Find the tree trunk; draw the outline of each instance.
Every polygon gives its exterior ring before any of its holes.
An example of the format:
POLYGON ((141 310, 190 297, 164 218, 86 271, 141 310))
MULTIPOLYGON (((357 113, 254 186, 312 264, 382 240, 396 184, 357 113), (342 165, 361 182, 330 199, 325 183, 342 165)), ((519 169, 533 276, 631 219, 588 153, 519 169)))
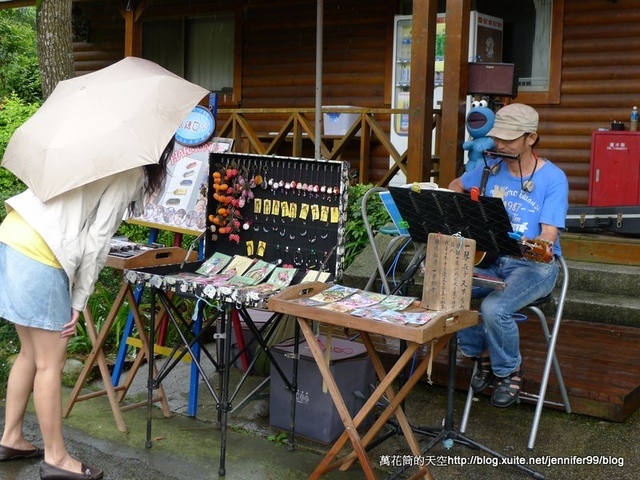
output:
POLYGON ((51 93, 59 81, 73 77, 75 73, 72 40, 72 0, 40 0, 37 4, 37 50, 42 83, 43 96, 45 100, 51 93))

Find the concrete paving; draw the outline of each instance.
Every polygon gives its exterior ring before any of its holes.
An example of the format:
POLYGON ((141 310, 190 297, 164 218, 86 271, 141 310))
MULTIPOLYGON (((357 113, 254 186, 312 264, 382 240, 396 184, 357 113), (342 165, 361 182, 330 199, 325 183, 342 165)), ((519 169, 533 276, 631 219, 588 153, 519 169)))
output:
MULTIPOLYGON (((220 478, 231 480, 295 480, 307 478, 321 459, 328 446, 298 437, 294 451, 281 443, 280 431, 269 426, 269 399, 258 399, 230 416, 227 441, 225 478, 219 475, 220 443, 221 435, 214 401, 204 384, 200 384, 197 417, 187 417, 189 365, 180 363, 163 382, 174 415, 165 419, 158 407, 153 409, 152 448, 145 448, 147 408, 136 408, 123 413, 130 432, 124 433, 117 430, 106 396, 77 403, 65 423, 65 434, 70 451, 86 463, 104 469, 106 480, 206 480, 220 478)), ((622 424, 546 409, 543 413, 535 448, 531 453, 526 448, 534 409, 533 405, 522 403, 503 410, 492 407, 487 396, 481 395, 475 403, 467 432, 469 438, 509 458, 508 462, 523 462, 536 472, 536 478, 585 480, 611 478, 632 480, 640 477, 640 412, 636 412, 622 424)), ((534 476, 481 451, 457 442, 449 449, 439 442, 418 459, 412 457, 402 436, 394 435, 370 451, 370 457, 379 469, 378 477, 407 478, 414 468, 401 473, 388 465, 399 462, 406 464, 427 463, 434 478, 438 480, 469 479, 520 479, 534 476)), ((410 423, 423 432, 432 431, 439 432, 445 415, 446 389, 421 382, 407 399, 405 409, 410 423)), ((38 461, 17 461, 0 464, 0 478, 8 480, 38 479, 38 461)), ((129 392, 127 403, 146 399, 146 367, 139 371, 129 392)), ((42 444, 33 410, 30 406, 26 429, 27 437, 37 445, 42 444)), ((341 480, 364 477, 357 463, 347 472, 334 471, 322 478, 341 480)), ((454 400, 454 434, 457 430, 465 398, 465 392, 456 392, 454 400)), ((262 377, 251 375, 239 398, 260 382, 262 377)), ((206 360, 202 362, 208 377, 217 382, 213 367, 206 360)), ((421 445, 432 442, 432 435, 418 435, 421 445)), ((94 382, 89 388, 100 389, 100 382, 94 382)), ((236 380, 240 372, 233 368, 233 376, 236 380)), ((612 377, 602 381, 616 381, 612 371, 612 377)))

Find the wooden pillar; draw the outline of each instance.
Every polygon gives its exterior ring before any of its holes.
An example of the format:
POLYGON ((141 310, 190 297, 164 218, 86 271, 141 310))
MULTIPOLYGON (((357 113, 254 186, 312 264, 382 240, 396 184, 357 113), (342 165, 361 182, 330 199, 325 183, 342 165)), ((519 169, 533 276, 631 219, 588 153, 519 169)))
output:
POLYGON ((447 0, 446 4, 445 51, 441 136, 440 168, 439 185, 446 188, 450 182, 462 173, 463 167, 463 153, 461 145, 465 137, 465 122, 469 40, 470 0, 447 0))
POLYGON ((125 20, 124 56, 126 57, 130 56, 141 57, 142 53, 142 23, 140 19, 146 7, 146 1, 142 1, 137 7, 121 8, 121 13, 125 20))
POLYGON ((411 81, 409 113, 410 117, 408 137, 407 182, 418 182, 428 180, 430 176, 431 166, 431 159, 433 104, 436 29, 437 17, 437 0, 414 0, 413 7, 411 62, 411 81))

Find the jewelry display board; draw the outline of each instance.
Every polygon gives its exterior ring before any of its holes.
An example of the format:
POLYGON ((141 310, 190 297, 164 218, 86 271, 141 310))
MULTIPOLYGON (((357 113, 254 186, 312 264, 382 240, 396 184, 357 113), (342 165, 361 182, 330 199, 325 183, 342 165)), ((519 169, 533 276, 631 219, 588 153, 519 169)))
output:
POLYGON ((343 272, 348 176, 347 162, 231 153, 212 153, 210 157, 209 194, 207 206, 207 231, 204 254, 208 258, 215 252, 260 259, 281 266, 293 266, 302 274, 308 269, 330 272, 336 280, 341 279, 343 272))
POLYGON ((269 296, 280 288, 269 288, 270 281, 243 286, 229 284, 223 274, 201 274, 198 270, 216 254, 228 257, 225 263, 232 259, 266 263, 284 270, 295 269, 295 277, 287 281, 286 285, 309 281, 340 280, 343 272, 348 176, 348 164, 340 161, 317 161, 311 159, 216 152, 210 154, 206 228, 204 234, 205 262, 184 263, 179 266, 125 270, 125 278, 130 284, 146 285, 160 289, 259 308, 264 307, 269 296))
POLYGON ((440 233, 448 235, 458 234, 463 237, 475 240, 477 251, 492 252, 509 255, 522 256, 522 250, 517 241, 509 237, 512 227, 501 198, 480 196, 478 200, 472 199, 470 195, 444 190, 436 190, 424 189, 416 191, 406 187, 389 187, 392 196, 404 220, 408 222, 409 234, 414 241, 424 243, 430 233, 440 233))
MULTIPOLYGON (((340 161, 318 161, 310 159, 214 152, 209 155, 206 206, 206 224, 203 232, 205 260, 196 262, 187 262, 174 266, 125 270, 124 280, 132 285, 143 285, 151 288, 151 302, 147 442, 150 447, 152 391, 158 387, 172 366, 154 376, 153 365, 156 300, 160 301, 177 332, 186 323, 167 292, 175 292, 180 296, 197 299, 196 309, 211 298, 220 302, 221 318, 208 322, 203 331, 217 323, 219 327, 217 351, 219 368, 222 372, 220 397, 206 378, 199 363, 199 348, 207 355, 207 350, 200 344, 202 331, 195 332, 192 338, 179 334, 183 347, 191 356, 195 367, 215 399, 221 413, 222 435, 219 475, 224 475, 225 463, 227 414, 230 409, 229 371, 233 361, 231 357, 231 335, 233 312, 244 312, 247 307, 264 307, 268 298, 286 285, 342 277, 343 270, 348 177, 348 164, 340 161)), ((245 319, 261 348, 283 379, 289 382, 272 357, 262 332, 257 330, 248 313, 245 319)), ((282 315, 274 315, 275 326, 282 315)))

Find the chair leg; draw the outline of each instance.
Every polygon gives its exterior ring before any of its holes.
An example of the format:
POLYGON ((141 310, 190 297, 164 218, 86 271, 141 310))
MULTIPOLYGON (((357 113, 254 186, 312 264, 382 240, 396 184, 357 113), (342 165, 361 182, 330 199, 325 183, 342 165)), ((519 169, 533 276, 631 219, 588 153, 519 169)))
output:
MULTIPOLYGON (((538 307, 531 307, 530 305, 529 309, 539 318, 548 348, 548 351, 552 351, 551 361, 553 366, 562 399, 562 403, 556 402, 551 402, 547 401, 546 403, 558 406, 563 406, 567 413, 571 413, 570 402, 560 367, 555 350, 555 344, 557 340, 557 336, 559 329, 559 324, 554 319, 554 330, 553 335, 549 330, 545 315, 538 307), (553 349, 552 346, 552 340, 553 342, 553 349)), ((549 372, 547 371, 546 376, 546 380, 548 381, 549 372)), ((542 380, 545 380, 544 372, 542 380)), ((539 394, 534 396, 539 398, 539 394)), ((545 364, 545 372, 547 369, 545 364)))
POLYGON ((391 239, 384 252, 379 256, 373 237, 370 237, 373 252, 376 262, 376 270, 373 271, 364 289, 366 291, 371 291, 376 279, 380 278, 384 292, 388 295, 391 291, 387 278, 387 273, 384 268, 384 264, 392 255, 397 248, 397 244, 402 241, 406 241, 405 237, 396 236, 391 239))
MULTIPOLYGON (((571 413, 570 401, 566 389, 559 364, 555 352, 555 348, 560 322, 554 320, 554 324, 553 333, 550 333, 544 313, 537 307, 529 307, 529 309, 539 318, 548 348, 542 377, 540 387, 538 394, 526 394, 522 391, 520 396, 526 396, 536 399, 536 407, 527 448, 533 451, 543 407, 545 403, 546 392, 551 369, 553 365, 562 398, 562 403, 567 413, 571 413)), ((473 389, 469 386, 463 414, 460 427, 460 432, 464 434, 467 428, 474 396, 473 389)), ((477 364, 475 364, 471 376, 475 375, 477 368, 477 364)))
MULTIPOLYGON (((470 383, 468 391, 463 414, 461 421, 460 429, 460 433, 465 434, 471 410, 472 402, 473 402, 474 394, 473 390, 470 383)), ((472 379, 476 372, 478 367, 475 361, 473 370, 471 375, 472 379)))
POLYGON ((533 450, 536 438, 543 406, 545 402, 546 391, 550 374, 551 367, 553 365, 563 402, 562 405, 564 406, 567 413, 571 413, 570 403, 555 351, 555 347, 559 330, 560 322, 558 318, 554 319, 554 324, 553 333, 550 334, 545 315, 538 307, 529 307, 540 319, 542 329, 544 333, 548 348, 544 369, 539 392, 537 396, 536 408, 533 421, 527 448, 533 450))
MULTIPOLYGON (((553 351, 552 361, 562 399, 562 404, 565 408, 566 413, 571 413, 570 402, 561 371, 560 366, 555 353, 555 341, 554 339, 553 349, 551 345, 552 338, 557 339, 557 333, 556 320, 554 320, 554 335, 550 334, 546 320, 546 318, 542 317, 541 318, 542 327, 547 340, 548 349, 553 351)), ((559 328, 559 321, 558 326, 559 328)), ((547 376, 548 378, 548 371, 547 376)))

